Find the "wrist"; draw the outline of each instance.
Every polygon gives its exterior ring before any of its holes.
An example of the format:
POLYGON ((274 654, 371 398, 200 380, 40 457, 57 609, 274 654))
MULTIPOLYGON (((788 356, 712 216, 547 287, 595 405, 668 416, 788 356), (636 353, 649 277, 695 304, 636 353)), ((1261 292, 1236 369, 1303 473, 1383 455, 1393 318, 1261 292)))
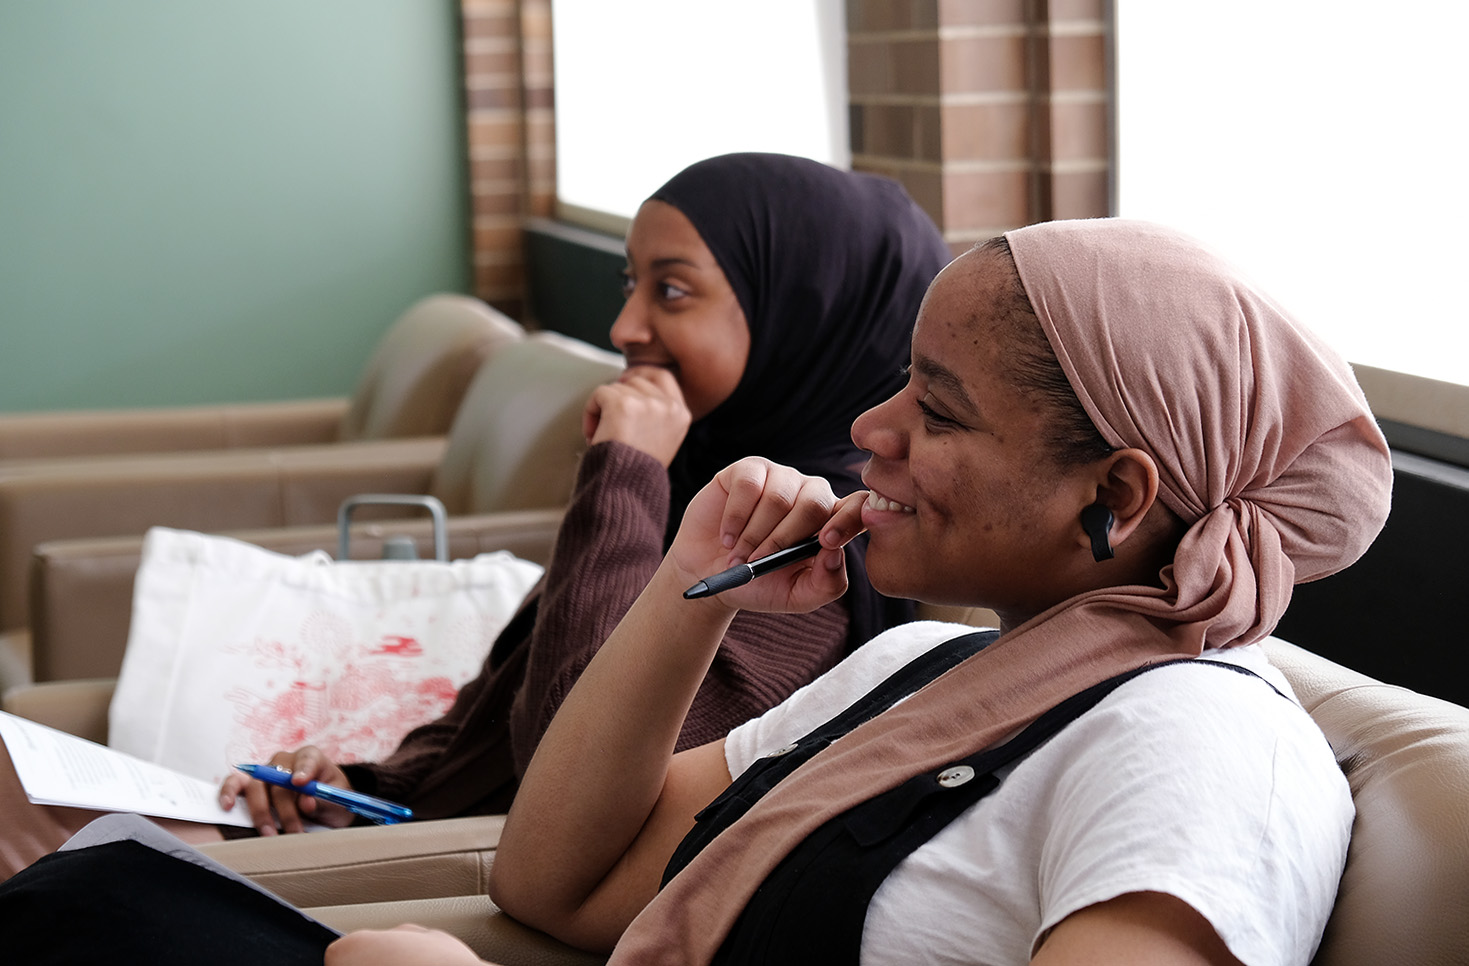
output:
POLYGON ((692 574, 675 563, 671 556, 666 557, 649 584, 649 589, 668 602, 681 625, 692 628, 717 627, 721 629, 729 623, 739 611, 738 607, 730 605, 718 595, 694 599, 684 598, 684 592, 709 574, 692 574))

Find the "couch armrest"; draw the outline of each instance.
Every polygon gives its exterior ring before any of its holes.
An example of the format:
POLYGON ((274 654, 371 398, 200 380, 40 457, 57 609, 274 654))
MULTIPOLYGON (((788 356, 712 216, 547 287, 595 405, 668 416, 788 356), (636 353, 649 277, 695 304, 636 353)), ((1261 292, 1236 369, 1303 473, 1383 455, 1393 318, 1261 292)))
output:
POLYGON ((442 898, 308 908, 306 912, 324 923, 345 933, 360 929, 382 929, 405 923, 413 923, 447 932, 467 943, 481 959, 506 966, 597 966, 606 962, 607 956, 575 949, 549 936, 521 924, 501 911, 483 894, 442 898))
POLYGON ((305 445, 333 443, 338 437, 350 402, 344 397, 326 399, 244 404, 167 407, 120 410, 85 410, 0 415, 0 460, 59 458, 305 445))
POLYGON ((0 706, 5 711, 52 728, 102 744, 106 744, 108 733, 108 712, 116 680, 108 678, 53 682, 17 686, 6 691, 0 706))
MULTIPOLYGON (((52 542, 37 547, 31 566, 32 673, 36 681, 114 676, 118 673, 130 625, 133 583, 141 555, 141 536, 52 542)), ((450 558, 465 558, 500 548, 542 565, 547 564, 563 511, 556 508, 448 518, 450 558)), ((351 549, 355 558, 380 558, 385 538, 404 534, 416 540, 421 558, 432 557, 431 521, 425 519, 355 522, 351 529, 351 549)), ((320 549, 336 554, 339 534, 335 524, 305 527, 232 531, 228 535, 278 552, 297 555, 320 549)))
POLYGON ((33 548, 44 541, 97 536, 140 535, 155 524, 204 531, 333 522, 342 499, 363 492, 426 493, 444 452, 445 440, 433 438, 160 457, 117 457, 84 461, 57 461, 0 465, 0 630, 28 625, 27 574, 33 548))
POLYGON ((1383 963, 1460 963, 1469 961, 1469 920, 1463 913, 1469 887, 1469 708, 1382 682, 1274 637, 1262 642, 1272 664, 1282 672, 1331 745, 1351 787, 1356 813, 1346 864, 1331 917, 1313 963, 1319 966, 1373 966, 1383 963))
POLYGON ((503 816, 474 816, 380 827, 368 826, 299 835, 237 839, 200 846, 206 854, 296 905, 339 905, 486 893, 489 870, 504 821, 503 816))

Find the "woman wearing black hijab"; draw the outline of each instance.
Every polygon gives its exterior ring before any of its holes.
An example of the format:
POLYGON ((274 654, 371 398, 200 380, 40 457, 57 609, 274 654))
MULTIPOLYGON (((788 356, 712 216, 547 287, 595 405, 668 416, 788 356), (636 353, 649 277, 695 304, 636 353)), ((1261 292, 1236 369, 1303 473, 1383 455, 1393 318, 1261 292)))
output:
MULTIPOLYGON (((688 500, 720 467, 755 453, 830 479, 838 495, 858 489, 860 456, 849 435, 852 418, 896 391, 921 296, 950 254, 932 222, 895 182, 778 154, 733 154, 696 163, 665 184, 640 209, 627 236, 626 305, 611 329, 612 340, 629 361, 618 382, 598 389, 588 404, 585 421, 589 448, 546 577, 494 646, 484 669, 441 720, 417 728, 385 762, 337 767, 312 747, 273 758, 297 774, 404 802, 422 819, 504 811, 539 738, 565 694, 655 570, 688 500)), ((795 620, 750 614, 731 627, 685 726, 679 747, 701 744, 773 705, 838 661, 857 642, 911 617, 911 602, 882 599, 865 580, 860 547, 848 551, 852 590, 841 600, 795 620)), ((264 834, 274 832, 272 805, 284 830, 300 828, 294 794, 237 776, 226 783, 221 802, 228 808, 242 787, 264 834)), ((304 798, 302 811, 325 824, 346 824, 351 816, 304 798)))
MULTIPOLYGON (((610 333, 629 364, 618 380, 595 391, 584 412, 588 449, 545 578, 495 644, 479 677, 464 687, 446 716, 414 730, 383 762, 338 766, 310 747, 273 756, 302 782, 312 778, 404 802, 422 819, 504 812, 541 735, 568 690, 655 571, 688 501, 717 470, 746 455, 759 455, 829 479, 838 495, 859 488, 859 454, 848 433, 855 416, 896 392, 921 296, 950 255, 935 226, 894 182, 777 154, 736 154, 698 162, 672 179, 641 207, 627 236, 626 303, 610 333)), ((681 748, 704 743, 781 701, 876 633, 911 616, 910 603, 879 597, 866 580, 860 546, 847 548, 851 589, 842 599, 801 617, 744 614, 731 626, 679 739, 681 748)), ((8 804, 5 864, 13 872, 55 849, 97 813, 32 805, 21 798, 8 804)), ((220 800, 229 809, 243 790, 261 834, 300 830, 303 813, 325 825, 346 825, 350 814, 238 776, 226 781, 220 800)), ((157 820, 193 844, 216 840, 223 834, 212 826, 157 820)))

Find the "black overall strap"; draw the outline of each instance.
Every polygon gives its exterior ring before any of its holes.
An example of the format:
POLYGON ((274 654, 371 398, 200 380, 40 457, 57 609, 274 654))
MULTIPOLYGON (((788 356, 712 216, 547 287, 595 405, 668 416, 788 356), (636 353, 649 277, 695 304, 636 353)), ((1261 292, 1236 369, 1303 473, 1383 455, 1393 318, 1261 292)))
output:
POLYGON ((696 815, 697 824, 679 844, 666 867, 661 884, 665 884, 680 871, 715 837, 740 817, 772 787, 832 742, 914 692, 990 644, 998 637, 998 631, 990 630, 967 634, 946 641, 911 660, 842 712, 797 741, 754 762, 719 796, 696 815))
POLYGON ((1151 669, 1178 663, 1208 664, 1252 675, 1248 669, 1224 662, 1181 659, 1145 666, 1103 681, 1059 703, 1010 740, 931 772, 918 775, 826 822, 781 861, 752 896, 713 960, 716 964, 857 963, 868 906, 877 889, 898 864, 1000 784, 996 772, 1024 757, 1123 683, 1151 669))

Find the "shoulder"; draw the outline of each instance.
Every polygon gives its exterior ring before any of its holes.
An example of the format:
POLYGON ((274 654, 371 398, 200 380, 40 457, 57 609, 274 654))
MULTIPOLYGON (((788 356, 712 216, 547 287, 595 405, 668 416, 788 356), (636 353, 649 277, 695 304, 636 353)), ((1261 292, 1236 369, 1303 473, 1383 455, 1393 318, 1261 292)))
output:
MULTIPOLYGON (((1325 922, 1342 868, 1353 815, 1350 791, 1324 736, 1294 699, 1276 692, 1265 681, 1278 676, 1257 648, 1207 654, 1207 659, 1249 668, 1259 677, 1197 661, 1156 668, 1124 684, 1057 737, 1036 763, 1046 762, 1036 793, 1044 796, 1048 821, 1040 871, 1048 889, 1045 929, 1078 909, 1131 891, 1161 891, 1177 896, 1205 915, 1235 952, 1262 953, 1258 944, 1279 944, 1265 958, 1296 962, 1325 922)), ((1025 780, 1019 767, 1012 778, 1025 780)))
POLYGON ((762 715, 734 729, 726 738, 726 758, 732 775, 737 776, 759 757, 804 735, 853 703, 886 678, 911 660, 947 640, 976 630, 973 626, 932 621, 917 621, 888 629, 857 649, 829 671, 794 692, 783 702, 762 715))
POLYGON ((1230 736, 1230 746, 1249 740, 1273 744, 1282 740, 1307 743, 1314 749, 1330 752, 1322 733, 1296 699, 1285 677, 1271 665, 1259 645, 1206 652, 1197 660, 1171 662, 1151 669, 1122 684, 1096 708, 1095 725, 1113 724, 1133 731, 1140 725, 1167 726, 1157 738, 1185 742, 1214 741, 1230 736))
POLYGON ((1207 653, 1202 660, 1173 663, 1150 670, 1122 684, 1055 739, 1056 752, 1069 760, 1064 780, 1118 782, 1116 768, 1123 765, 1140 795, 1157 797, 1234 789, 1230 797, 1286 795, 1318 783, 1344 795, 1346 785, 1323 733, 1290 693, 1288 685, 1257 647, 1207 653), (1284 783, 1273 773, 1285 770, 1284 783))

